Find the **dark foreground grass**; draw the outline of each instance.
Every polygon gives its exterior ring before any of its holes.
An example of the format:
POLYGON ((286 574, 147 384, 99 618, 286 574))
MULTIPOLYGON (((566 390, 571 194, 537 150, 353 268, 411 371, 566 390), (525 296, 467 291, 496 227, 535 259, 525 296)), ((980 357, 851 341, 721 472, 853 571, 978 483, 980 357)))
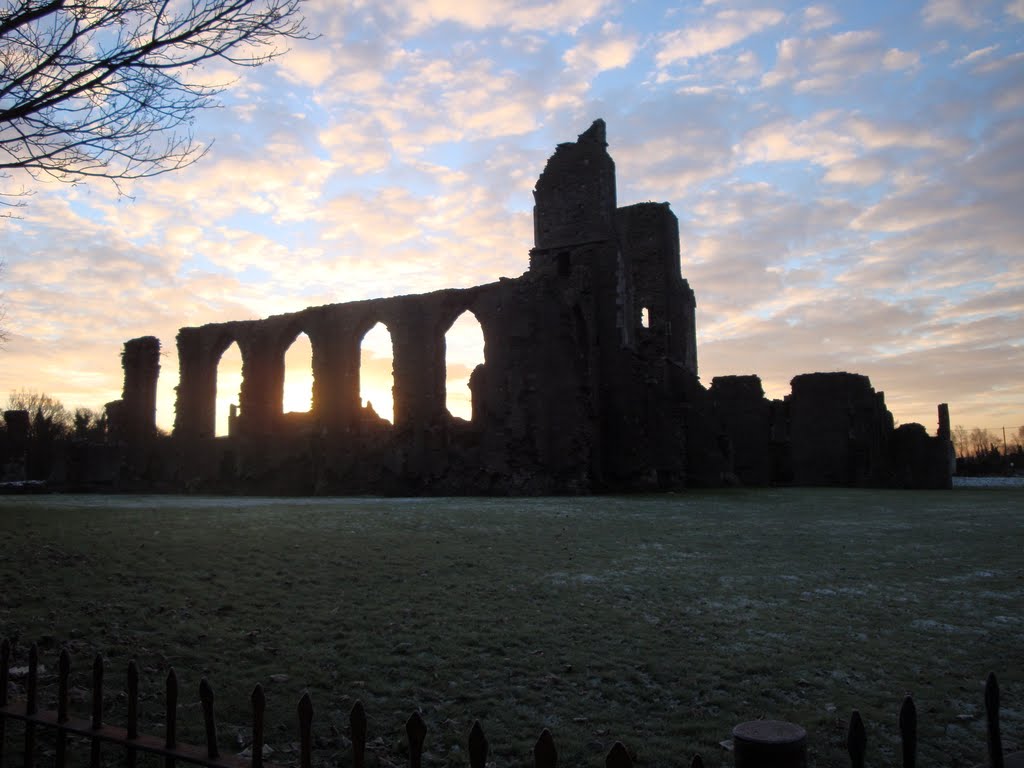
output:
POLYGON ((465 740, 473 719, 482 720, 495 766, 526 765, 541 728, 552 730, 564 765, 600 765, 611 742, 622 739, 642 766, 683 766, 699 751, 710 765, 732 764, 721 744, 738 722, 767 716, 799 722, 808 729, 812 765, 842 765, 848 714, 857 707, 867 722, 870 763, 896 765, 896 712, 904 693, 913 693, 919 710, 922 765, 969 766, 985 757, 982 683, 989 669, 998 672, 1003 690, 1005 740, 1024 743, 1024 491, 969 490, 935 493, 814 490, 772 490, 644 498, 395 500, 349 499, 292 500, 150 497, 0 497, 0 634, 41 643, 49 684, 60 646, 67 643, 75 659, 75 696, 85 700, 92 653, 107 657, 109 720, 121 717, 124 665, 134 656, 142 669, 143 715, 149 728, 160 730, 165 671, 173 665, 183 686, 183 720, 199 725, 197 682, 206 674, 216 689, 223 748, 237 751, 246 740, 248 695, 256 681, 266 686, 273 761, 294 762, 295 703, 306 688, 314 699, 318 762, 350 765, 345 743, 348 710, 360 698, 370 717, 371 760, 383 766, 404 761, 403 722, 417 708, 428 724, 427 765, 466 765, 465 740))

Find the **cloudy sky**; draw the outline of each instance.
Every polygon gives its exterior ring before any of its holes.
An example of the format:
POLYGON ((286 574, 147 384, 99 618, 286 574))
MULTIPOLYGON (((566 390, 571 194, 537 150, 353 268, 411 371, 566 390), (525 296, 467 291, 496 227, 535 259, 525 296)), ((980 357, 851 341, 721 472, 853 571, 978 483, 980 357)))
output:
MULTIPOLYGON (((120 349, 127 338, 156 334, 164 345, 158 423, 171 426, 177 370, 175 335, 179 327, 266 316, 320 304, 478 284, 525 272, 532 239, 532 187, 552 150, 603 117, 617 168, 619 204, 668 200, 680 221, 682 272, 696 292, 700 374, 706 385, 715 375, 758 373, 769 396, 783 397, 794 374, 845 369, 869 375, 899 423, 918 421, 934 431, 936 403, 949 402, 954 425, 991 427, 1024 425, 1024 0, 947 0, 815 3, 731 0, 673 3, 620 0, 395 0, 391 2, 307 1, 308 27, 321 35, 257 71, 204 71, 210 83, 235 78, 219 109, 199 115, 194 133, 214 146, 203 160, 185 171, 133 184, 126 198, 101 181, 75 187, 37 184, 20 220, 0 220, 8 342, 0 352, 0 393, 21 388, 49 392, 70 406, 99 407, 121 395, 120 349)), ((289 355, 288 384, 308 403, 309 347, 289 355)), ((451 343, 453 372, 469 370, 479 350, 457 337, 451 343)), ((367 370, 386 370, 387 334, 366 342, 367 370)), ((225 404, 238 388, 225 377, 219 389, 225 404)))

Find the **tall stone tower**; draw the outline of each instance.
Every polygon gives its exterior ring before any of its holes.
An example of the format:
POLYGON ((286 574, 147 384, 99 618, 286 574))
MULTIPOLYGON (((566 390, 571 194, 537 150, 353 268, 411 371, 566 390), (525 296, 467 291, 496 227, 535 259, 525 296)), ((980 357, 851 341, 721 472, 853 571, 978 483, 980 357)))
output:
POLYGON ((535 253, 551 254, 561 249, 613 238, 615 231, 616 198, 615 165, 607 150, 605 122, 599 119, 573 143, 560 144, 547 163, 535 186, 534 226, 535 253))

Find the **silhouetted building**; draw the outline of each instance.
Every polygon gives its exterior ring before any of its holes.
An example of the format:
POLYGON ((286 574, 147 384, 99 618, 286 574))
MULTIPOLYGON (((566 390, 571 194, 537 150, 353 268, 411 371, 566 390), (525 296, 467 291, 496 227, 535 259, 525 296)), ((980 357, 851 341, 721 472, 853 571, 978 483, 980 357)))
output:
MULTIPOLYGON (((179 379, 173 437, 160 443, 160 479, 171 487, 294 493, 569 493, 647 490, 740 483, 949 486, 949 469, 932 468, 929 449, 917 434, 894 438, 892 417, 866 377, 843 373, 796 376, 786 401, 767 401, 757 376, 716 377, 709 392, 698 379, 694 293, 680 271, 678 223, 667 202, 617 207, 614 162, 606 151, 605 124, 598 120, 574 142, 559 145, 536 183, 533 245, 526 274, 477 287, 320 306, 260 320, 219 323, 181 329, 178 335, 179 379), (455 419, 445 409, 445 332, 468 310, 479 320, 485 341, 485 362, 471 374, 472 420, 455 419), (360 346, 366 332, 379 322, 390 331, 394 356, 394 424, 388 424, 359 402, 360 346), (285 352, 301 332, 308 336, 313 350, 313 406, 309 415, 283 414, 285 352), (216 376, 220 357, 235 342, 242 353, 242 386, 230 436, 215 439, 216 376)), ((125 397, 111 410, 111 427, 130 446, 152 436, 159 342, 148 336, 125 344, 125 397)))

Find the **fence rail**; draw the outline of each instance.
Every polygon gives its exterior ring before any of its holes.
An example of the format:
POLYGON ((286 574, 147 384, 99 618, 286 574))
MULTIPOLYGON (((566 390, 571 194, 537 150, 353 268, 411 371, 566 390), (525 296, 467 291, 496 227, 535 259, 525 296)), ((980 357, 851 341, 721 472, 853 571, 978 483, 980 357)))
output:
MULTIPOLYGON (((251 694, 252 720, 251 757, 223 755, 219 751, 212 686, 203 677, 199 691, 206 741, 205 748, 177 741, 178 682, 172 667, 167 674, 165 696, 165 734, 161 737, 138 733, 139 691, 137 665, 133 659, 127 666, 127 724, 123 727, 102 723, 104 663, 100 654, 95 657, 92 670, 91 713, 88 719, 68 715, 70 657, 66 650, 61 650, 58 666, 57 711, 38 710, 39 653, 35 643, 29 649, 24 700, 9 702, 8 687, 13 647, 7 639, 0 640, 0 768, 4 768, 8 719, 24 723, 23 768, 33 768, 36 762, 36 727, 52 731, 56 739, 55 768, 67 766, 68 736, 86 737, 90 743, 90 768, 101 768, 101 747, 104 742, 123 748, 128 767, 135 768, 139 752, 163 756, 165 768, 172 768, 179 762, 214 768, 284 768, 263 760, 265 695, 258 683, 251 694)), ((1024 768, 1024 752, 1003 754, 999 718, 999 686, 994 673, 988 675, 984 694, 989 768, 1024 768)), ((917 749, 917 713, 913 698, 905 697, 898 716, 903 768, 915 768, 917 749)), ((300 742, 299 768, 311 768, 313 707, 308 691, 300 698, 297 708, 300 742)), ((365 768, 367 718, 361 701, 354 703, 349 719, 353 768, 365 768)), ((867 749, 865 727, 858 711, 852 711, 846 744, 851 768, 864 768, 867 749)), ((405 724, 410 768, 422 768, 422 756, 428 728, 419 714, 414 712, 405 724)), ((470 731, 467 742, 470 768, 486 768, 489 745, 478 720, 470 731)), ((545 728, 534 746, 534 768, 557 768, 558 757, 554 739, 545 728)), ((633 768, 630 753, 621 742, 616 742, 605 757, 605 768, 633 768)), ((700 754, 693 757, 689 768, 704 768, 700 754)))

